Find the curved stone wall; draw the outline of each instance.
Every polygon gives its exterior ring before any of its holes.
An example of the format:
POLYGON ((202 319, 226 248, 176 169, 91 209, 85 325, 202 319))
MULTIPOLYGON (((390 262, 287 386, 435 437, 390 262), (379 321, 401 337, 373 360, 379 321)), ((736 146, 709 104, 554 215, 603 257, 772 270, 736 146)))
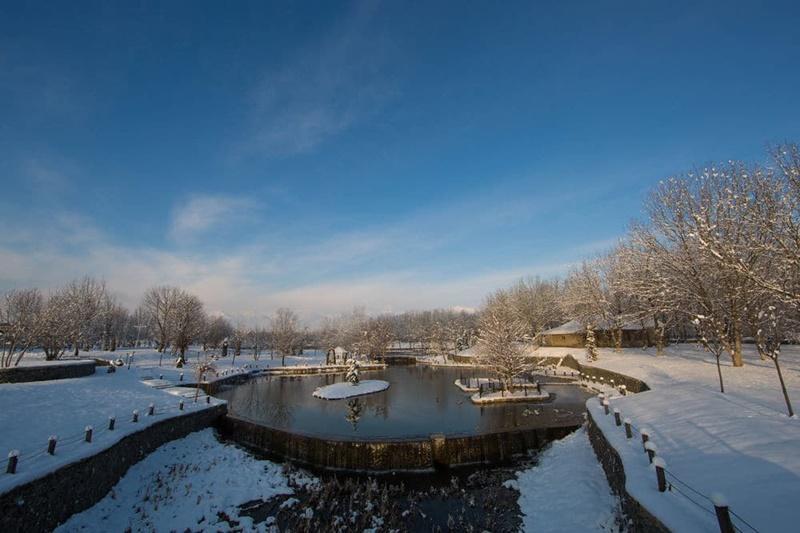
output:
POLYGON ((635 532, 669 533, 669 529, 665 526, 634 498, 626 490, 626 477, 622 461, 617 451, 606 439, 603 433, 594 422, 591 412, 587 410, 588 430, 589 439, 593 448, 594 452, 604 471, 612 490, 620 497, 623 511, 629 520, 628 531, 635 532))
POLYGON ((493 463, 506 461, 529 450, 541 448, 550 441, 561 438, 576 429, 576 425, 560 427, 510 431, 480 435, 447 437, 443 435, 433 435, 427 439, 419 439, 380 441, 355 441, 328 439, 298 434, 272 428, 227 414, 218 421, 221 433, 228 438, 248 447, 301 464, 326 469, 360 471, 432 470, 437 467, 450 467, 480 463, 493 463))
POLYGON ((42 381, 84 377, 95 373, 96 363, 94 360, 87 360, 65 363, 56 363, 31 366, 20 366, 0 369, 0 383, 16 383, 42 381))
POLYGON ((99 453, 63 467, 45 476, 0 495, 0 531, 32 533, 50 531, 71 516, 92 506, 102 499, 128 470, 133 465, 163 444, 209 426, 227 411, 226 404, 221 404, 213 407, 157 422, 135 433, 127 435, 113 445, 99 453))

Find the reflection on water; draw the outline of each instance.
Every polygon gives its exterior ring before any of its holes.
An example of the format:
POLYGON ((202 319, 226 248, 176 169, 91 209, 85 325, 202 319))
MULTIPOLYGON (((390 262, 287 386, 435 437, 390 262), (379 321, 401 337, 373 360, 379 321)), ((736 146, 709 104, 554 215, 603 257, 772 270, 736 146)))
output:
POLYGON ((344 419, 351 423, 354 431, 357 430, 358 422, 361 418, 361 416, 363 409, 359 398, 354 398, 347 401, 348 412, 344 419))
POLYGON ((379 371, 362 372, 364 379, 382 379, 390 382, 390 388, 385 391, 348 400, 324 400, 312 397, 312 393, 317 387, 343 381, 344 373, 306 376, 266 376, 235 386, 217 395, 229 401, 229 410, 234 414, 277 428, 312 435, 361 439, 426 437, 433 433, 452 435, 486 433, 510 429, 569 425, 581 423, 585 399, 590 395, 583 389, 574 385, 548 385, 544 388, 556 398, 548 403, 514 403, 478 407, 471 403, 468 394, 462 392, 452 383, 464 373, 460 369, 420 366, 398 366, 379 371))

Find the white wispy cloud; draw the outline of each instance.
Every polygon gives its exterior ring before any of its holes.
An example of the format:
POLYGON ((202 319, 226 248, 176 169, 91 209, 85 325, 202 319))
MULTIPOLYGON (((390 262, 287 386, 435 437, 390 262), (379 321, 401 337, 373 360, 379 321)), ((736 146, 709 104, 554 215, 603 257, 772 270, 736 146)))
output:
POLYGON ((232 224, 240 220, 258 206, 252 199, 238 196, 205 194, 191 196, 185 201, 181 201, 173 207, 169 232, 170 237, 176 241, 180 241, 208 231, 221 225, 232 224))
POLYGON ((242 144, 245 151, 270 156, 286 156, 308 152, 327 139, 348 129, 380 108, 394 91, 377 72, 384 61, 378 44, 369 31, 369 24, 377 4, 373 2, 358 3, 348 16, 317 41, 298 51, 283 67, 266 72, 251 94, 250 126, 247 140, 242 144))

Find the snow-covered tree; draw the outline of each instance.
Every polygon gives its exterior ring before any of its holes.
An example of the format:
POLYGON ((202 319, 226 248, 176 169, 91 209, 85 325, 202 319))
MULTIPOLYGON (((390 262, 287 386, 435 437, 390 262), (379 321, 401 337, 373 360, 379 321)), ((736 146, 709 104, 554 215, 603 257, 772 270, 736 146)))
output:
POLYGON ((482 362, 496 373, 505 391, 512 389, 514 380, 530 370, 533 366, 523 352, 521 342, 526 335, 526 328, 518 318, 513 307, 508 291, 499 290, 489 297, 482 313, 481 318, 479 338, 486 351, 482 362))
POLYGON ((355 359, 350 359, 347 373, 345 378, 347 382, 354 386, 359 384, 360 379, 359 362, 355 359))
POLYGON ((62 305, 66 306, 66 312, 63 318, 68 322, 69 339, 72 343, 74 355, 78 355, 80 348, 86 344, 93 333, 97 329, 98 323, 104 309, 104 303, 106 299, 106 287, 104 281, 99 281, 91 277, 86 277, 79 280, 75 280, 67 284, 61 291, 62 305))
POLYGON ((0 301, 0 366, 4 367, 17 366, 25 354, 36 343, 43 324, 43 297, 38 289, 21 289, 7 292, 0 301))
POLYGON ((590 362, 595 362, 598 358, 598 352, 596 342, 595 334, 593 328, 591 324, 589 324, 586 329, 585 340, 586 360, 590 362))

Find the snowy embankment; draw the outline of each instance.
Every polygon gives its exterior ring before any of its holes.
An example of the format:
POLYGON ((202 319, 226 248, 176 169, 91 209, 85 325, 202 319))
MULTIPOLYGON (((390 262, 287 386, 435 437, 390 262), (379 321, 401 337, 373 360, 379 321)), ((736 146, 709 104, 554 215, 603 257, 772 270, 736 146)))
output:
MULTIPOLYGON (((257 459, 239 448, 219 442, 210 428, 164 445, 132 467, 106 497, 90 509, 73 516, 56 530, 62 532, 85 531, 217 531, 234 529, 236 522, 242 531, 267 530, 265 524, 254 525, 250 517, 240 515, 240 506, 255 501, 261 502, 275 496, 292 494, 288 478, 282 467, 269 461, 257 459)), ((311 478, 296 473, 291 474, 295 483, 301 485, 316 482, 311 478)))
MULTIPOLYGON (((761 532, 794 530, 800 515, 794 503, 800 499, 800 420, 788 417, 772 363, 758 360, 750 345, 745 347, 745 367, 733 368, 729 361, 723 361, 726 394, 719 393, 714 358, 691 345, 670 346, 665 356, 657 357, 652 350, 627 349, 618 354, 608 349, 601 350, 599 360, 591 365, 617 371, 645 381, 653 390, 633 395, 611 398, 610 407, 619 409, 623 419, 630 419, 634 428, 633 439, 627 439, 623 427, 616 427, 612 413, 606 416, 597 399, 589 399, 587 406, 609 442, 619 453, 625 469, 627 491, 668 527, 676 531, 719 531, 711 498, 716 492, 724 495, 734 513, 734 525, 744 531, 750 530, 745 521, 761 532), (639 432, 647 428, 659 454, 666 462, 666 478, 671 490, 658 493, 655 473, 643 449, 639 432)), ((783 369, 789 393, 796 403, 800 401, 800 351, 796 345, 784 348, 783 369)), ((583 362, 577 349, 542 349, 543 354, 556 355, 571 352, 583 362)))
POLYGON ((604 474, 594 455, 585 427, 554 443, 540 454, 535 467, 517 473, 517 481, 508 481, 506 485, 521 492, 518 503, 523 515, 523 530, 543 533, 568 531, 577 533, 602 531, 611 532, 620 530, 617 520, 619 513, 619 501, 612 493, 604 474))
MULTIPOLYGON (((454 384, 463 392, 475 392, 479 391, 481 387, 487 388, 497 388, 501 386, 500 380, 496 378, 466 378, 464 383, 461 378, 454 380, 454 384)), ((514 379, 513 383, 515 387, 531 387, 536 388, 537 384, 526 380, 518 379, 514 379)))
POLYGON ((141 383, 139 373, 122 368, 111 374, 99 367, 96 374, 80 378, 0 385, 0 429, 0 453, 4 457, 13 450, 18 451, 18 462, 15 474, 5 473, 5 467, 0 475, 0 495, 21 484, 38 478, 79 459, 96 454, 116 443, 123 437, 162 420, 224 403, 212 398, 208 405, 201 391, 200 402, 193 402, 195 390, 164 385, 160 388, 141 383), (48 454, 48 441, 51 435, 56 437, 55 454, 48 454), (87 426, 91 426, 91 442, 85 442, 87 426), (109 429, 109 417, 115 417, 113 430, 109 429), (184 411, 178 410, 182 394, 184 403, 184 411), (133 422, 133 410, 137 410, 138 422, 133 422), (152 416, 148 414, 151 403, 154 410, 152 416))
POLYGON ((361 396, 383 391, 389 388, 390 383, 382 380, 361 380, 358 384, 354 385, 348 382, 337 383, 318 388, 312 393, 314 397, 327 400, 335 400, 361 396))
MULTIPOLYGON (((175 383, 181 382, 181 374, 183 383, 194 383, 197 379, 195 370, 198 363, 211 362, 216 370, 204 376, 203 381, 211 382, 238 374, 245 374, 267 369, 284 368, 303 368, 325 365, 325 352, 318 350, 308 350, 302 355, 281 357, 277 355, 271 356, 268 352, 264 352, 256 359, 250 350, 243 351, 241 355, 234 357, 230 348, 226 357, 220 357, 220 350, 204 352, 200 347, 191 347, 186 353, 186 365, 182 368, 176 368, 176 357, 169 352, 161 353, 151 348, 121 348, 115 351, 80 351, 80 358, 92 358, 110 361, 121 361, 126 367, 131 355, 131 368, 144 377, 152 376, 161 377, 175 383)), ((24 356, 22 364, 29 365, 42 364, 43 354, 39 352, 33 352, 24 356)), ((71 360, 67 358, 61 361, 71 360)))

